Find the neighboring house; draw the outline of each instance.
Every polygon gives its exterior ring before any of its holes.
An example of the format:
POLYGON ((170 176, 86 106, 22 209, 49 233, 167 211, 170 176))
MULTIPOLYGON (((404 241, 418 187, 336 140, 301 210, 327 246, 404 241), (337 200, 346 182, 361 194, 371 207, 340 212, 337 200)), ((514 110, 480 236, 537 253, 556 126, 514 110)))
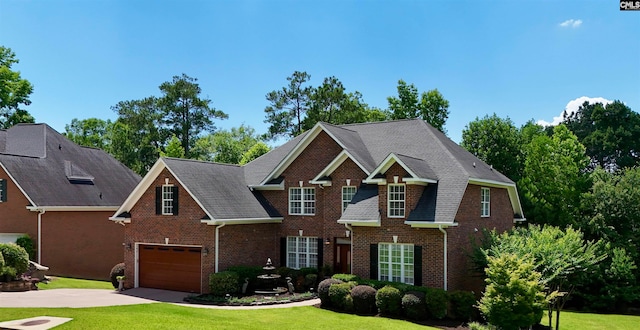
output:
POLYGON ((14 241, 19 236, 27 234, 33 239, 36 250, 36 261, 51 268, 48 274, 73 277, 97 279, 107 279, 111 268, 118 262, 122 262, 123 240, 123 226, 115 226, 108 219, 140 181, 139 176, 102 150, 78 146, 45 124, 20 124, 0 132, 0 237, 7 241, 14 241))
POLYGON ((473 277, 468 256, 472 238, 479 237, 481 229, 488 228, 502 231, 512 228, 514 221, 524 220, 515 185, 512 181, 453 142, 421 119, 337 126, 320 122, 310 130, 244 166, 229 165, 180 159, 162 158, 157 162, 111 219, 125 225, 125 255, 127 287, 150 287, 207 293, 208 274, 236 265, 264 265, 267 258, 280 265, 293 268, 329 266, 335 272, 352 273, 362 277, 450 289, 477 289, 478 279, 473 277))

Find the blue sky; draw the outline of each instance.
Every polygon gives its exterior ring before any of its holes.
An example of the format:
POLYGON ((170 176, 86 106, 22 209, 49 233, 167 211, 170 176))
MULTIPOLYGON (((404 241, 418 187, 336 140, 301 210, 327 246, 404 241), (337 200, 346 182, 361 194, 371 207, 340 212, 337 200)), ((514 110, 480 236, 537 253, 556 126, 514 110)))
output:
POLYGON ((460 143, 462 130, 472 120, 494 112, 502 117, 510 117, 518 126, 530 119, 552 122, 574 100, 584 97, 623 101, 635 111, 640 113, 640 12, 620 12, 618 1, 203 1, 42 1, 0 0, 0 45, 12 48, 21 62, 14 67, 33 84, 32 104, 25 108, 40 122, 45 122, 60 132, 75 118, 116 119, 115 114, 110 108, 119 101, 159 95, 158 85, 183 73, 198 79, 204 95, 213 100, 213 106, 227 113, 230 119, 216 122, 219 128, 236 127, 243 123, 253 127, 260 133, 266 132, 264 109, 268 104, 264 96, 270 91, 284 87, 287 78, 296 70, 309 72, 312 85, 318 86, 326 76, 337 76, 349 91, 360 91, 369 105, 386 109, 388 96, 395 95, 399 78, 414 84, 421 92, 436 88, 450 101, 450 117, 445 127, 453 140, 460 143))

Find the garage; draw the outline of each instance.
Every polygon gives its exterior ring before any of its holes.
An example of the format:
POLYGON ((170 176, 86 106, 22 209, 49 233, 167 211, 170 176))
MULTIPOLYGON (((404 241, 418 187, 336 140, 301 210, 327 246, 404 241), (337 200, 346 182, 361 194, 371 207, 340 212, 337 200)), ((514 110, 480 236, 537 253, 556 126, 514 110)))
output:
POLYGON ((196 247, 174 246, 152 245, 141 245, 139 249, 139 286, 141 287, 162 289, 169 290, 201 293, 201 247, 196 247))

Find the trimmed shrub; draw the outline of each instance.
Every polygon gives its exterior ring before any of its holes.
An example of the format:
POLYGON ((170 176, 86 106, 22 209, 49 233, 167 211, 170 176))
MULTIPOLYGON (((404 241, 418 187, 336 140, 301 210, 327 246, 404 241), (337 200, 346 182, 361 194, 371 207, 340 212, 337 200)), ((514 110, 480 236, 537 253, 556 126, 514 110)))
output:
POLYGON ((314 267, 304 267, 299 269, 299 274, 304 277, 305 277, 310 274, 318 274, 318 269, 314 267))
POLYGON ((345 298, 344 303, 345 301, 345 311, 352 313, 354 310, 354 305, 352 296, 349 293, 345 298))
POLYGON ((7 281, 13 280, 18 276, 24 273, 28 269, 29 261, 29 257, 27 251, 22 247, 14 243, 8 243, 4 244, 0 244, 0 252, 3 256, 5 265, 0 271, 0 278, 3 277, 7 281))
POLYGON ((257 281, 257 276, 265 273, 261 266, 233 266, 226 269, 226 271, 230 271, 236 273, 238 276, 238 288, 242 288, 245 281, 245 277, 249 279, 249 288, 255 288, 257 281))
POLYGON ((447 312, 447 308, 448 302, 447 292, 442 289, 431 288, 427 288, 427 293, 425 298, 426 302, 426 307, 428 314, 431 318, 438 319, 442 319, 446 316, 447 312))
POLYGON ((333 274, 332 278, 340 280, 344 282, 349 282, 356 281, 356 283, 359 279, 359 277, 355 275, 351 274, 346 274, 341 273, 337 274, 333 274))
POLYGON ((29 258, 29 260, 34 260, 35 258, 35 252, 33 240, 29 237, 31 236, 25 234, 16 240, 16 244, 22 247, 27 251, 29 258))
POLYGON ((356 286, 355 282, 348 282, 346 283, 337 283, 330 285, 328 293, 329 299, 333 307, 343 310, 347 310, 347 304, 346 297, 349 296, 351 300, 350 307, 353 308, 353 303, 352 298, 348 295, 350 295, 351 289, 356 286))
POLYGON ((396 288, 392 286, 387 285, 377 291, 376 296, 376 304, 381 314, 388 315, 393 315, 397 316, 401 314, 402 299, 402 295, 400 291, 396 288))
POLYGON ((318 276, 317 274, 306 274, 304 280, 304 285, 306 290, 305 291, 315 287, 317 282, 318 276))
POLYGON ((425 297, 424 293, 416 291, 412 291, 405 294, 402 298, 402 307, 404 314, 408 319, 415 320, 423 320, 427 317, 426 310, 425 297))
POLYGON ((453 319, 464 321, 468 321, 472 319, 476 310, 474 306, 476 302, 475 296, 472 292, 464 291, 454 291, 449 293, 450 308, 449 317, 453 319))
POLYGON ((329 291, 330 287, 332 284, 336 284, 343 283, 343 281, 335 279, 329 278, 331 279, 326 279, 322 281, 318 284, 318 290, 317 290, 319 297, 321 300, 321 305, 325 307, 331 306, 331 302, 329 296, 329 291))
POLYGON ((224 271, 222 272, 210 274, 209 281, 210 293, 215 296, 224 296, 227 294, 233 294, 238 292, 238 288, 239 278, 237 273, 229 271, 224 271))
POLYGON ((125 264, 123 263, 118 263, 111 269, 110 274, 110 279, 114 289, 118 289, 119 287, 119 283, 117 279, 118 276, 124 276, 125 274, 125 264))
POLYGON ((377 290, 370 286, 366 285, 356 285, 351 291, 350 297, 351 296, 355 313, 362 315, 371 315, 377 313, 376 300, 376 296, 377 290))

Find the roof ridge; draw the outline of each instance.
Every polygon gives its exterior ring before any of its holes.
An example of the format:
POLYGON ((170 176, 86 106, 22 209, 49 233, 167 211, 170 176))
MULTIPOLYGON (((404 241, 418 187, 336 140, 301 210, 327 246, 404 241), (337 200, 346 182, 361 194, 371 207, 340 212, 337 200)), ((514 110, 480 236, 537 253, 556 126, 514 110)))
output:
POLYGON ((392 154, 393 154, 397 156, 402 156, 408 158, 414 159, 417 160, 426 161, 425 159, 407 155, 393 152, 389 153, 392 154))
POLYGON ((171 157, 160 157, 164 159, 188 162, 216 165, 221 165, 240 168, 244 166, 237 164, 235 164, 223 163, 210 161, 194 159, 181 158, 171 157))
MULTIPOLYGON (((340 125, 337 127, 343 127, 341 128, 352 126, 360 126, 369 125, 386 124, 395 123, 407 121, 420 121, 424 122, 424 120, 419 118, 407 118, 403 119, 388 120, 382 121, 365 122, 361 123, 353 123, 340 125)), ((338 125, 333 125, 336 126, 338 125)))

